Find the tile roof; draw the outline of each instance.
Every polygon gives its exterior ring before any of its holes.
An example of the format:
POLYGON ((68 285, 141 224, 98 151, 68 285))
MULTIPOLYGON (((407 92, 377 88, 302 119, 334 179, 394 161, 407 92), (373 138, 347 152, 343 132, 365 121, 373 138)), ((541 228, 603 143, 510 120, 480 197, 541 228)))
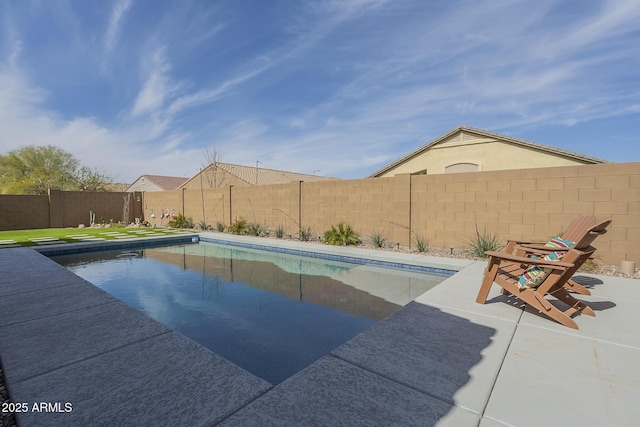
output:
MULTIPOLYGON (((308 182, 329 180, 334 179, 316 175, 312 175, 299 173, 252 166, 246 166, 220 162, 217 162, 217 167, 251 185, 267 185, 288 183, 294 181, 303 181, 308 182)), ((191 181, 200 175, 198 173, 188 181, 191 181)), ((207 168, 212 167, 210 164, 207 168)))

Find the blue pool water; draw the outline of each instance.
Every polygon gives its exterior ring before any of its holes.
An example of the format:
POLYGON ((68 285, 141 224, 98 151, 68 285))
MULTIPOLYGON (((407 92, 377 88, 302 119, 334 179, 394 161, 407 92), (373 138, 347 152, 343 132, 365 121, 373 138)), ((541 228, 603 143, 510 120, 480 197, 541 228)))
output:
POLYGON ((112 295, 258 376, 274 384, 279 383, 358 334, 443 280, 444 276, 397 270, 202 242, 197 244, 148 249, 115 251, 51 257, 56 261, 112 295))

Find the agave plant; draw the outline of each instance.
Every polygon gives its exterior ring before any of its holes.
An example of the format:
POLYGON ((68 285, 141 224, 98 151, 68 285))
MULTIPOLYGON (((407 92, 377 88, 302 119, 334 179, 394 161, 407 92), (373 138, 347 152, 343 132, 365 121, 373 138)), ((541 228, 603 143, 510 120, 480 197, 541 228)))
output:
POLYGON ((266 230, 266 229, 263 225, 258 222, 252 222, 254 223, 249 223, 248 226, 247 231, 246 229, 247 234, 255 236, 261 236, 265 234, 266 230))
POLYGON ((387 238, 382 232, 378 231, 375 231, 370 234, 370 238, 371 242, 374 247, 380 248, 384 247, 387 242, 387 238))
POLYGON ((332 225, 330 230, 327 230, 324 234, 324 241, 329 244, 334 245, 342 246, 355 245, 358 243, 358 235, 352 228, 348 223, 341 222, 336 226, 332 225))
POLYGON ((304 228, 305 227, 300 227, 299 232, 299 240, 302 241, 308 241, 312 238, 311 237, 312 232, 310 227, 304 228))
POLYGON ((476 224, 476 234, 473 238, 466 240, 466 244, 470 246, 472 254, 473 254, 481 258, 487 258, 486 251, 496 251, 501 249, 502 247, 500 240, 497 234, 488 232, 485 227, 482 234, 479 232, 476 224))
POLYGON ((426 252, 428 248, 430 241, 429 239, 422 235, 416 233, 414 238, 414 242, 417 250, 421 253, 426 252))

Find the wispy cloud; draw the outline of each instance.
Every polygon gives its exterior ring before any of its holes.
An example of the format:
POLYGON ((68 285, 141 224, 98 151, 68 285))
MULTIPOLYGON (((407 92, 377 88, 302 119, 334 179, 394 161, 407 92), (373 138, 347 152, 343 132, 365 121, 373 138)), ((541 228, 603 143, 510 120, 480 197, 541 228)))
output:
POLYGON ((268 67, 263 67, 247 72, 247 73, 223 82, 218 87, 211 89, 204 89, 191 94, 187 94, 179 97, 174 101, 171 104, 168 109, 168 113, 175 114, 183 110, 208 103, 216 100, 222 97, 237 86, 249 80, 263 72, 268 67))
POLYGON ((117 41, 120 25, 125 14, 132 4, 132 0, 118 0, 113 6, 109 20, 104 40, 104 47, 107 52, 111 52, 114 48, 117 41))
POLYGON ((48 108, 49 94, 29 80, 23 70, 18 66, 10 67, 5 64, 0 64, 0 137, 3 152, 27 145, 54 145, 65 149, 81 160, 84 165, 97 168, 121 181, 130 181, 133 175, 140 175, 142 169, 152 174, 161 168, 166 174, 180 176, 186 175, 182 164, 197 162, 201 155, 200 150, 192 149, 177 150, 178 146, 188 135, 172 134, 158 141, 166 127, 152 120, 119 123, 112 127, 103 126, 96 117, 76 117, 68 118, 48 108), (161 148, 153 149, 154 144, 161 148))
POLYGON ((180 90, 182 84, 172 81, 169 75, 171 67, 166 57, 166 48, 158 48, 143 68, 149 70, 144 83, 135 101, 132 111, 132 116, 137 117, 141 115, 156 112, 172 97, 180 90))
POLYGON ((571 31, 561 35, 560 40, 553 40, 554 51, 559 54, 561 53, 574 52, 588 47, 594 43, 599 43, 609 38, 630 32, 637 32, 640 18, 640 3, 636 1, 616 0, 607 0, 603 4, 599 13, 592 15, 583 23, 570 29, 571 31))
POLYGON ((22 51, 23 44, 22 40, 18 38, 17 34, 11 30, 10 43, 10 50, 7 63, 11 67, 15 67, 22 51))
POLYGON ((275 6, 268 2, 138 2, 118 0, 108 6, 71 0, 52 24, 43 2, 35 11, 21 2, 1 4, 0 57, 0 139, 4 149, 31 143, 55 143, 114 175, 133 179, 142 173, 186 175, 202 163, 204 148, 215 144, 226 161, 249 165, 259 160, 265 166, 351 178, 364 176, 461 123, 534 140, 537 130, 571 129, 585 154, 607 158, 600 140, 589 130, 592 123, 612 123, 625 146, 625 161, 632 158, 627 147, 638 132, 619 123, 638 123, 640 92, 636 69, 640 69, 640 2, 624 0, 596 0, 575 8, 560 0, 520 1, 511 0, 443 2, 367 0, 342 0, 285 2, 275 6))

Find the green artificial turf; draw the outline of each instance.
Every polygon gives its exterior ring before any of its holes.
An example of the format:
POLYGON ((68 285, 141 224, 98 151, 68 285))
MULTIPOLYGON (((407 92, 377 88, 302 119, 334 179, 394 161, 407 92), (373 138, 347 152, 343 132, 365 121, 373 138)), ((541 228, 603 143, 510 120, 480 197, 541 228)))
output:
POLYGON ((76 243, 85 240, 77 236, 86 235, 96 238, 101 238, 107 240, 121 240, 107 233, 118 233, 125 234, 130 238, 134 238, 145 237, 145 234, 135 232, 145 231, 168 235, 182 230, 174 229, 148 228, 118 228, 113 227, 109 228, 62 228, 40 229, 22 230, 0 231, 0 248, 7 246, 13 241, 22 246, 40 246, 31 239, 46 238, 54 238, 66 243, 76 243))

